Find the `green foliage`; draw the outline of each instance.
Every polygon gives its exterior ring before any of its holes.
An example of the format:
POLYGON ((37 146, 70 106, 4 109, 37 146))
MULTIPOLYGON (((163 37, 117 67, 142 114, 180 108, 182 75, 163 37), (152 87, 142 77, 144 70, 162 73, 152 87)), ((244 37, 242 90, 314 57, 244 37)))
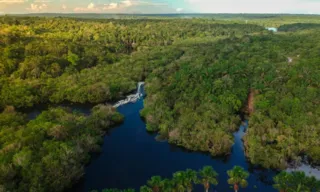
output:
POLYGON ((101 191, 104 192, 135 192, 135 190, 131 189, 122 190, 116 189, 105 189, 101 191))
POLYGON ((248 132, 244 138, 248 157, 253 164, 259 164, 269 168, 286 168, 288 161, 297 161, 299 155, 305 153, 312 159, 314 163, 318 163, 319 150, 313 146, 320 146, 318 141, 319 131, 318 124, 320 91, 319 86, 320 79, 316 72, 320 70, 318 63, 320 58, 317 52, 320 47, 313 43, 320 41, 316 31, 312 30, 294 34, 261 35, 230 39, 222 39, 208 43, 203 42, 190 44, 179 44, 179 49, 184 50, 184 54, 180 59, 154 71, 147 79, 145 107, 141 113, 146 120, 148 130, 157 131, 170 142, 196 151, 207 151, 214 155, 228 154, 233 143, 232 134, 237 128, 239 124, 238 114, 247 111, 248 96, 251 91, 254 96, 250 104, 254 111, 250 116, 248 132), (288 56, 294 61, 289 62, 288 56))
POLYGON ((319 191, 320 189, 320 181, 316 181, 315 177, 310 177, 306 176, 304 172, 294 172, 290 173, 286 172, 282 172, 280 173, 274 177, 274 182, 276 183, 272 186, 279 191, 288 192, 304 191, 306 192, 319 191))
POLYGON ((152 189, 147 186, 141 186, 140 188, 140 192, 152 192, 152 189))
POLYGON ((280 26, 278 30, 280 31, 289 32, 295 32, 299 30, 314 29, 318 29, 320 28, 320 24, 312 23, 296 23, 294 24, 289 24, 280 26))
POLYGON ((148 186, 152 188, 153 192, 159 192, 162 186, 161 187, 162 183, 162 178, 159 176, 154 176, 152 177, 151 178, 151 179, 147 181, 148 186))
MULTIPOLYGON (((211 184, 217 185, 218 184, 217 177, 218 175, 211 166, 205 166, 198 172, 191 169, 188 169, 184 171, 178 171, 174 173, 173 174, 171 179, 167 178, 163 179, 159 176, 152 176, 150 180, 146 181, 148 186, 145 185, 140 187, 140 192, 184 192, 186 191, 191 192, 193 189, 193 185, 196 184, 200 184, 204 185, 206 190, 208 190, 211 184)), ((105 191, 119 191, 116 189, 105 189, 107 190, 102 190, 105 191)))
POLYGON ((218 173, 210 166, 206 166, 199 170, 199 178, 198 182, 203 185, 206 191, 208 191, 210 187, 211 184, 216 185, 218 184, 218 179, 217 181, 218 173))
POLYGON ((78 55, 77 55, 73 53, 69 50, 68 53, 67 59, 72 65, 72 66, 76 67, 79 61, 79 59, 78 55))
MULTIPOLYGON (((0 116, 0 191, 62 191, 83 175, 83 166, 88 160, 89 152, 98 150, 101 136, 106 129, 122 121, 123 117, 108 107, 100 105, 94 108, 90 117, 70 113, 67 109, 53 108, 44 112, 36 119, 28 122, 24 115, 16 112, 14 108, 32 107, 36 104, 69 102, 78 103, 99 103, 116 100, 135 90, 137 81, 146 81, 147 97, 141 115, 146 119, 148 131, 156 131, 170 142, 192 150, 209 152, 213 155, 223 155, 228 154, 233 143, 232 135, 240 123, 239 113, 250 111, 248 131, 244 138, 247 155, 251 162, 269 168, 285 168, 288 161, 298 161, 301 154, 307 154, 313 163, 319 164, 320 160, 319 126, 320 106, 319 52, 320 48, 319 24, 310 24, 319 22, 318 16, 272 15, 231 15, 222 14, 203 16, 208 18, 183 19, 154 17, 147 19, 89 19, 22 17, 0 16, 0 109, 4 109, 0 116), (280 27, 280 33, 274 34, 263 29, 268 26, 280 27), (209 18, 222 19, 223 21, 214 20, 209 18), (254 98, 248 99, 249 94, 254 98)), ((194 171, 189 170, 176 173, 173 180, 163 180, 154 177, 149 183, 153 190, 192 190, 192 183, 197 182, 194 171)), ((144 187, 143 191, 150 191, 149 187, 144 187)))
POLYGON ((198 182, 197 172, 193 170, 189 169, 187 169, 184 174, 185 174, 185 183, 186 187, 189 192, 193 190, 193 184, 198 182))
POLYGON ((116 123, 121 122, 122 117, 109 106, 99 105, 94 107, 90 116, 86 117, 82 115, 74 113, 70 113, 68 108, 51 108, 47 111, 42 112, 36 119, 30 121, 26 121, 23 115, 15 111, 13 107, 7 107, 0 115, 0 182, 5 191, 61 191, 75 182, 84 174, 84 166, 87 162, 89 157, 89 152, 98 151, 101 135, 106 129, 111 127, 116 123))
POLYGON ((228 184, 229 184, 234 186, 234 190, 237 191, 239 190, 239 185, 243 188, 247 187, 248 184, 247 179, 249 177, 249 173, 243 169, 243 168, 239 166, 236 166, 232 169, 227 171, 228 177, 229 175, 228 184))

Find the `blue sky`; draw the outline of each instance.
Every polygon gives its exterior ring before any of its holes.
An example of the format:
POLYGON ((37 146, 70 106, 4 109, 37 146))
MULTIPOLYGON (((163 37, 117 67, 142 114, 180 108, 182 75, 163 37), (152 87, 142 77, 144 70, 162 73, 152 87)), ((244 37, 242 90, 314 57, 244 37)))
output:
POLYGON ((182 13, 186 12, 209 13, 295 13, 320 14, 320 0, 0 0, 0 14, 9 13, 33 13, 46 12, 69 13, 77 12, 78 13, 157 13, 182 13))

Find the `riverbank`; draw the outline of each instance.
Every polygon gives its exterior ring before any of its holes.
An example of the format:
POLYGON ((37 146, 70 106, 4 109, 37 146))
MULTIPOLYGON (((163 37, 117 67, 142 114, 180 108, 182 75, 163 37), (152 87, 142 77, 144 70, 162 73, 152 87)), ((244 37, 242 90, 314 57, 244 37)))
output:
MULTIPOLYGON (((248 163, 245 157, 243 144, 241 140, 248 126, 248 122, 243 123, 234 135, 234 144, 232 147, 231 154, 227 157, 213 157, 208 153, 203 153, 195 151, 190 151, 178 146, 169 144, 168 142, 158 142, 156 138, 157 134, 147 132, 145 123, 141 118, 139 113, 144 107, 143 97, 135 102, 120 106, 116 109, 125 117, 125 121, 119 126, 104 137, 101 153, 93 158, 91 162, 86 168, 84 178, 69 191, 84 192, 95 190, 101 190, 107 188, 132 188, 138 190, 151 176, 158 175, 164 177, 171 177, 172 173, 180 170, 184 170, 188 168, 198 170, 204 166, 211 165, 219 174, 218 178, 219 184, 211 189, 219 191, 232 191, 226 181, 228 177, 226 171, 237 165, 244 167, 251 174, 248 180, 249 185, 246 191, 252 191, 271 192, 275 191, 272 186, 272 178, 276 173, 271 170, 256 168, 248 163)), ((194 191, 197 192, 203 191, 202 185, 196 185, 194 191)))
MULTIPOLYGON (((245 134, 248 128, 248 121, 245 121, 234 135, 234 144, 232 147, 231 154, 227 157, 212 157, 210 154, 187 150, 183 148, 168 144, 167 142, 159 142, 155 139, 157 134, 151 134, 146 131, 146 125, 142 120, 139 113, 143 106, 143 97, 140 97, 135 103, 130 102, 124 105, 118 107, 118 111, 124 115, 125 119, 124 123, 113 129, 104 138, 101 153, 94 156, 88 165, 85 170, 85 176, 74 187, 71 191, 85 192, 93 189, 116 188, 120 186, 124 188, 134 188, 138 189, 151 175, 160 175, 164 177, 169 177, 173 172, 187 168, 198 169, 202 166, 211 165, 218 171, 220 180, 224 180, 227 178, 226 171, 235 165, 239 165, 243 167, 251 173, 249 182, 253 187, 246 190, 257 190, 265 192, 275 191, 272 187, 272 177, 277 173, 272 170, 258 168, 248 163, 244 152, 244 148, 242 138, 245 134)), ((228 184, 220 184, 216 189, 220 191, 228 191, 228 184)), ((143 86, 138 85, 137 93, 144 94, 143 86)), ((197 186, 196 191, 202 191, 202 186, 197 186)), ((91 107, 87 108, 82 110, 90 111, 91 107)), ((303 170, 308 174, 308 170, 303 170)), ((312 174, 317 173, 313 171, 312 174)))

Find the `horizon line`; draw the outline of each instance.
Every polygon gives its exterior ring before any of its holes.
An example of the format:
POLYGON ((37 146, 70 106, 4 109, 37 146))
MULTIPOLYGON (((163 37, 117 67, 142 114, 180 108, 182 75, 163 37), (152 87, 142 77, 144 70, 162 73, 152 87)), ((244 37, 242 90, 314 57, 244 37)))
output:
POLYGON ((171 14, 180 15, 188 14, 205 15, 212 15, 225 14, 234 15, 238 14, 243 15, 255 15, 253 14, 260 15, 316 15, 320 16, 320 13, 276 13, 240 13, 242 12, 236 13, 230 13, 226 12, 216 13, 207 13, 191 12, 179 13, 175 12, 161 13, 109 13, 89 12, 85 12, 81 13, 73 12, 49 12, 29 13, 8 13, 0 12, 0 15, 25 15, 44 14, 73 14, 77 15, 86 14, 107 15, 167 15, 171 14))

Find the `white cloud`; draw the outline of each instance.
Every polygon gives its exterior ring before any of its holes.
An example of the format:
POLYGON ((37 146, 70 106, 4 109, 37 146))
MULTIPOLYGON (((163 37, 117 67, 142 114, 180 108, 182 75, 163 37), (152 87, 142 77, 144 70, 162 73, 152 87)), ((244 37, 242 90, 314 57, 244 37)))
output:
POLYGON ((95 8, 95 4, 94 3, 90 3, 87 7, 89 9, 94 9, 95 8))
POLYGON ((118 8, 118 3, 112 3, 108 4, 104 4, 103 10, 110 10, 118 8))
POLYGON ((53 1, 49 0, 36 0, 32 3, 51 3, 53 1))
POLYGON ((25 0, 0 0, 0 5, 1 3, 8 4, 20 4, 26 2, 25 0))
POLYGON ((99 4, 97 5, 93 3, 91 3, 86 7, 77 7, 73 10, 76 12, 98 12, 111 10, 120 12, 126 8, 134 6, 136 6, 142 3, 141 1, 135 0, 123 0, 118 3, 114 2, 107 4, 99 4))
POLYGON ((93 3, 89 3, 87 7, 78 7, 74 8, 74 11, 77 12, 99 12, 102 10, 98 7, 95 7, 97 6, 93 3))
POLYGON ((61 8, 64 10, 68 9, 67 8, 67 7, 64 3, 61 8))
POLYGON ((106 4, 97 4, 91 3, 86 7, 78 7, 74 8, 74 11, 77 12, 106 12, 121 13, 125 13, 129 11, 130 11, 129 8, 143 6, 167 6, 167 4, 163 3, 155 3, 150 1, 136 0, 122 0, 117 2, 116 0, 112 0, 114 1, 106 4))
POLYGON ((310 0, 185 0, 190 6, 192 8, 199 12, 218 13, 307 13, 309 12, 320 13, 320 1, 310 0))
POLYGON ((25 8, 28 10, 32 12, 38 12, 43 11, 47 9, 48 5, 43 3, 44 4, 37 4, 31 3, 29 8, 25 8))
POLYGON ((181 8, 178 8, 177 7, 176 12, 181 12, 185 9, 181 8))
POLYGON ((129 0, 123 0, 125 1, 121 1, 120 4, 121 5, 125 7, 129 7, 133 5, 134 3, 138 3, 140 1, 133 2, 135 1, 129 0))

